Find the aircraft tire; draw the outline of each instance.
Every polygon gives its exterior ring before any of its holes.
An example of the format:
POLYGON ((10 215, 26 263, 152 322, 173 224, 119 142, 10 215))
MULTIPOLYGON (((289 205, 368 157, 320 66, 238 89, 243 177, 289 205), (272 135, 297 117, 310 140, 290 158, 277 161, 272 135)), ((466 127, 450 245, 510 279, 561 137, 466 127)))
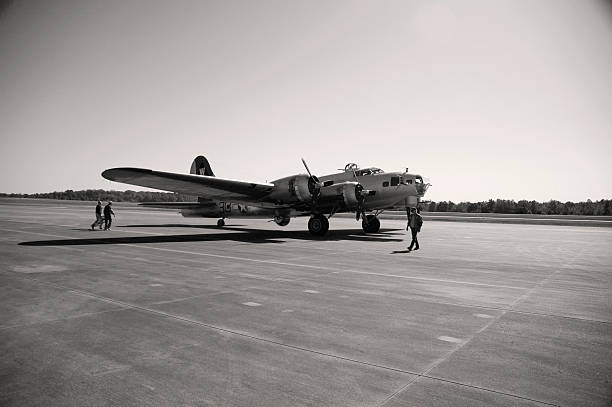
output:
POLYGON ((321 215, 315 215, 309 219, 308 226, 309 231, 312 235, 317 236, 324 236, 327 232, 329 228, 329 221, 325 216, 321 215))
POLYGON ((225 226, 225 222, 224 219, 219 219, 217 222, 217 226, 220 227, 221 227, 225 226))
POLYGON ((365 233, 377 233, 380 229, 380 222, 378 218, 374 215, 368 215, 365 217, 367 218, 362 221, 362 228, 365 233))

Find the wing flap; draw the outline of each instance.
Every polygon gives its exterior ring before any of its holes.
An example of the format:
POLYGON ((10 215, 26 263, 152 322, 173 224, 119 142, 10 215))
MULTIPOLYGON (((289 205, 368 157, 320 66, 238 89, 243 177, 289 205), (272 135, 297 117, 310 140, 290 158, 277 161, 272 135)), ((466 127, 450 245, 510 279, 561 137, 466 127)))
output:
POLYGON ((148 169, 123 167, 105 170, 101 175, 109 180, 156 189, 223 200, 240 200, 259 201, 275 189, 273 184, 261 184, 201 175, 163 172, 148 169))
POLYGON ((144 202, 137 205, 144 207, 151 208, 174 209, 195 209, 204 207, 215 206, 218 204, 214 203, 208 204, 204 204, 197 202, 144 202))

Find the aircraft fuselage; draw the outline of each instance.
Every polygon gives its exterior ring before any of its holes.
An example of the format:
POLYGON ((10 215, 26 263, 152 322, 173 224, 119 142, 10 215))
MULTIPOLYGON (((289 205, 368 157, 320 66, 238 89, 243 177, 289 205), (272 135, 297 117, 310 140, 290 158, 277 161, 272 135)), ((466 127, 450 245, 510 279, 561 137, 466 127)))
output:
MULTIPOLYGON (((370 193, 364 200, 362 208, 366 211, 411 207, 417 206, 420 199, 424 194, 427 188, 420 175, 400 172, 383 172, 364 174, 368 169, 359 171, 360 175, 349 172, 345 172, 323 176, 319 178, 323 191, 347 183, 358 183, 370 193)), ((258 202, 209 201, 186 208, 181 209, 181 214, 186 217, 200 217, 223 218, 246 217, 259 218, 309 216, 312 212, 313 207, 310 201, 304 203, 303 208, 288 208, 282 201, 277 204, 258 202)), ((324 214, 347 212, 351 212, 355 209, 338 202, 321 200, 315 207, 316 212, 324 214)))

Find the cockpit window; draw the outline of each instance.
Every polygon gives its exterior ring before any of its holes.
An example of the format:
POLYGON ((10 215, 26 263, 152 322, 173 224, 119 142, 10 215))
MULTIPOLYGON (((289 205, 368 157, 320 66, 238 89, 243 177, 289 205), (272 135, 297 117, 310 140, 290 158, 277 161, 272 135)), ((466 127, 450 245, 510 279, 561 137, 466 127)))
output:
POLYGON ((395 186, 399 185, 400 181, 400 177, 396 176, 392 177, 391 178, 391 186, 395 186))
POLYGON ((371 168, 359 169, 355 171, 355 175, 360 176, 364 176, 378 174, 383 173, 384 171, 378 168, 373 167, 371 168))
POLYGON ((416 176, 415 179, 415 183, 418 184, 422 184, 423 182, 423 180, 421 176, 416 176))

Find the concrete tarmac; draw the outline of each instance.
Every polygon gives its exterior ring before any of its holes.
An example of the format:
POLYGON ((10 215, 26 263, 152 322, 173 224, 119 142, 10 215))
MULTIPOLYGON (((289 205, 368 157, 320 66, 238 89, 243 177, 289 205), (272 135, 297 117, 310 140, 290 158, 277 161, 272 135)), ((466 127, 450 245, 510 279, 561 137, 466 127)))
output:
POLYGON ((314 238, 307 232, 307 218, 294 219, 284 228, 263 220, 231 219, 223 229, 215 227, 216 219, 190 219, 171 212, 116 205, 117 217, 111 231, 87 231, 94 218, 93 204, 56 201, 0 200, 0 406, 147 406, 174 405, 209 406, 611 406, 612 397, 612 228, 426 221, 420 234, 421 250, 408 253, 404 219, 383 219, 380 233, 365 236, 358 221, 332 217, 326 238, 314 238))

